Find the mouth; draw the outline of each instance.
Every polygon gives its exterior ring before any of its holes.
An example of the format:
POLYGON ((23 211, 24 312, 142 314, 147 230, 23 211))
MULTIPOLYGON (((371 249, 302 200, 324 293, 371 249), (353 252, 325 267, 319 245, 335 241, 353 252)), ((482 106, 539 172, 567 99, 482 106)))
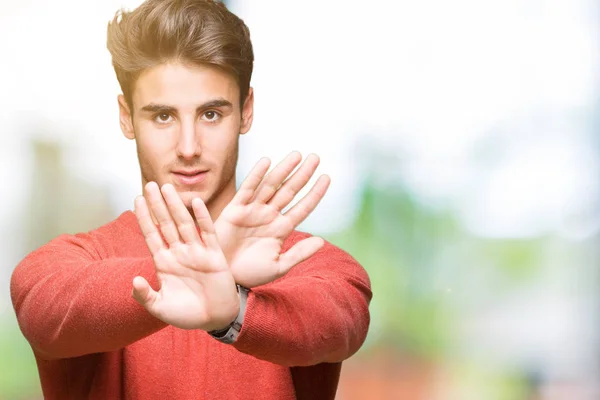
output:
POLYGON ((207 175, 208 171, 206 170, 178 170, 172 172, 176 180, 180 183, 186 186, 190 186, 199 184, 204 181, 207 175))

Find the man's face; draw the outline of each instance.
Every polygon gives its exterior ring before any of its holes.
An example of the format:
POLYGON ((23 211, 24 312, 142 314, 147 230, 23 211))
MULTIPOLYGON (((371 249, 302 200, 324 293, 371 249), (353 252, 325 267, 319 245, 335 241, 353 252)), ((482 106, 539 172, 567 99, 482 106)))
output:
POLYGON ((133 119, 123 97, 119 96, 121 127, 126 137, 136 140, 137 151, 141 170, 143 184, 154 180, 160 186, 167 183, 172 183, 189 210, 193 197, 200 197, 207 205, 211 214, 220 212, 235 194, 235 171, 238 154, 238 137, 249 130, 252 122, 253 94, 251 89, 242 111, 239 99, 240 93, 238 84, 232 76, 211 66, 194 66, 168 62, 146 70, 138 78, 132 98, 133 119))

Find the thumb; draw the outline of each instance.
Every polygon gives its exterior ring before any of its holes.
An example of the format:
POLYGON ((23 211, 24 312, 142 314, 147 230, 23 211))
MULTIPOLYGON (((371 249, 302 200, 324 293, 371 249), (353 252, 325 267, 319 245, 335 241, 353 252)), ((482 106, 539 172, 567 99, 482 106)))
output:
POLYGON ((155 301, 157 296, 157 292, 153 290, 149 284, 146 279, 140 276, 136 276, 133 280, 133 289, 132 296, 136 301, 150 312, 153 305, 155 301))
POLYGON ((279 276, 285 275, 291 268, 315 254, 324 244, 324 239, 314 236, 301 240, 284 253, 280 255, 278 262, 279 268, 279 276))

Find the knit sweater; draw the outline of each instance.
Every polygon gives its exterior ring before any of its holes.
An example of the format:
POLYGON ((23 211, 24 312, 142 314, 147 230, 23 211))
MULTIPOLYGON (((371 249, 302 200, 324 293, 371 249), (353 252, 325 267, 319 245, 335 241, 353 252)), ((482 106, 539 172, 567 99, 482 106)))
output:
MULTIPOLYGON (((201 330, 184 330, 166 324, 152 316, 131 297, 134 276, 143 276, 157 290, 159 286, 154 265, 133 211, 126 211, 115 220, 91 232, 72 235, 61 235, 28 255, 16 268, 11 278, 11 296, 21 330, 33 349, 45 399, 132 399, 279 399, 334 399, 342 362, 357 351, 365 339, 369 323, 370 282, 365 270, 347 253, 327 242, 314 256, 296 266, 282 278, 250 290, 242 331, 234 345, 223 344, 201 330)), ((283 251, 310 235, 296 231, 284 242, 283 251)))

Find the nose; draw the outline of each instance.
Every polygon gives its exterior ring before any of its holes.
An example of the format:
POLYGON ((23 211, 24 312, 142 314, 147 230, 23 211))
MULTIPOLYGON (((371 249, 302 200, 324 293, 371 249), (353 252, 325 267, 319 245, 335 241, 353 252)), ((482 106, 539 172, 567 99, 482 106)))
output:
POLYGON ((185 120, 181 122, 177 146, 177 155, 182 158, 187 159, 192 159, 199 156, 201 152, 201 148, 199 142, 199 132, 196 131, 196 127, 193 120, 185 120))

